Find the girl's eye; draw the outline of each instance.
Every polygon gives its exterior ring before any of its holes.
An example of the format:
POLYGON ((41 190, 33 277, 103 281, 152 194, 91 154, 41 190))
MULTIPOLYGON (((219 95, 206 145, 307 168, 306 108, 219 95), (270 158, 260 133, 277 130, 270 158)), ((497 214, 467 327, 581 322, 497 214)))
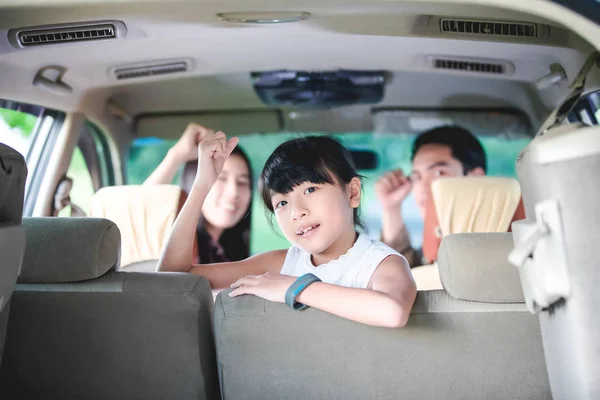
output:
POLYGON ((310 187, 305 190, 305 194, 309 194, 315 192, 316 190, 316 188, 314 187, 310 187))
POLYGON ((283 207, 287 204, 287 201, 281 201, 277 203, 275 207, 277 209, 279 209, 283 207))

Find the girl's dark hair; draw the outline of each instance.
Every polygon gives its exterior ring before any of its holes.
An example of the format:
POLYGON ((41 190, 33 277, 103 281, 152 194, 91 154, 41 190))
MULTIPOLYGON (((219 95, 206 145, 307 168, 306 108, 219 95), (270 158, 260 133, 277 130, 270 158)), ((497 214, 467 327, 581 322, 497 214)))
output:
MULTIPOLYGON (((244 160, 248 168, 251 193, 251 197, 247 212, 243 218, 234 226, 224 231, 220 238, 219 242, 223 249, 228 260, 233 261, 238 261, 250 257, 250 245, 249 241, 250 237, 252 201, 252 188, 253 176, 251 166, 249 159, 243 150, 238 146, 232 151, 231 155, 238 155, 244 160)), ((197 160, 186 162, 181 178, 180 185, 189 194, 197 171, 197 160)), ((204 226, 205 220, 202 216, 198 222, 198 249, 202 261, 202 254, 205 254, 211 248, 210 243, 210 235, 208 235, 204 226)))
MULTIPOLYGON (((333 185, 337 182, 340 186, 345 187, 354 177, 362 179, 355 166, 350 153, 342 144, 335 139, 327 136, 309 136, 290 140, 278 146, 265 163, 260 179, 260 190, 262 199, 266 207, 272 214, 273 210, 271 199, 275 193, 286 194, 292 191, 294 187, 306 182, 318 184, 329 184, 333 185)), ((366 227, 359 217, 359 208, 354 210, 354 225, 366 231, 366 227)))

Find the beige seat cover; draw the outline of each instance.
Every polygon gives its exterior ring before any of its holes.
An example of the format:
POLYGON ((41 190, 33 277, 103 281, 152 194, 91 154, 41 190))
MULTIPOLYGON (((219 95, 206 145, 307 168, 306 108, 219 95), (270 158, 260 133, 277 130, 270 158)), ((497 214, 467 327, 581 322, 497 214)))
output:
POLYGON ((439 290, 443 289, 440 277, 439 270, 437 263, 425 265, 415 267, 411 269, 412 274, 414 279, 417 286, 417 291, 439 290))
POLYGON ((454 233, 491 232, 506 232, 518 206, 521 194, 519 184, 515 179, 498 177, 460 177, 438 179, 432 183, 432 193, 442 237, 454 233))
MULTIPOLYGON (((432 183, 432 193, 438 227, 437 238, 432 237, 423 240, 432 240, 437 243, 440 239, 450 234, 459 233, 490 232, 507 232, 511 222, 514 218, 521 196, 520 186, 515 179, 499 177, 473 177, 469 176, 438 179, 432 183)), ((412 271, 418 290, 434 290, 442 288, 437 264, 415 267, 412 271)), ((435 249, 437 254, 437 244, 435 249)))
POLYGON ((94 195, 91 213, 91 217, 105 218, 114 222, 120 230, 122 239, 121 258, 121 269, 126 269, 129 264, 158 259, 167 240, 172 226, 179 210, 182 197, 182 190, 176 185, 157 185, 147 186, 129 185, 127 186, 115 186, 103 188, 94 195))

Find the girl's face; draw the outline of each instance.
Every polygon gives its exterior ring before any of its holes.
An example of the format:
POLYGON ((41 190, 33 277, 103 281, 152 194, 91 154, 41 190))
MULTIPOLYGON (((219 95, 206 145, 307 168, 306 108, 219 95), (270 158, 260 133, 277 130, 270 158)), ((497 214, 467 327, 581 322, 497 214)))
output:
POLYGON ((338 252, 341 254, 331 254, 334 259, 347 252, 348 248, 339 248, 340 240, 345 243, 345 238, 351 238, 350 247, 353 242, 355 235, 353 215, 354 209, 359 207, 361 194, 361 184, 359 178, 355 178, 343 188, 336 184, 317 184, 305 182, 295 187, 288 194, 274 194, 271 198, 272 205, 278 224, 286 238, 294 245, 313 255, 338 252))
POLYGON ((251 185, 248 165, 240 155, 233 154, 225 161, 223 169, 214 185, 209 192, 206 198, 202 208, 203 215, 206 221, 216 228, 227 229, 236 225, 246 215, 251 199, 251 185))

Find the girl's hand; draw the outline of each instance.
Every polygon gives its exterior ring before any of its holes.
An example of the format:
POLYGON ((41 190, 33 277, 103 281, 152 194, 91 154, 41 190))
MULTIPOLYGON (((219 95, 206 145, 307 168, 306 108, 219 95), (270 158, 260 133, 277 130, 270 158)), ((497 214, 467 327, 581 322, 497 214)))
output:
POLYGON ((177 160, 182 163, 198 159, 198 147, 202 136, 210 135, 214 134, 214 131, 201 125, 193 123, 190 123, 186 128, 184 132, 178 141, 171 149, 177 160))
POLYGON ((267 272, 267 273, 260 275, 250 275, 240 279, 230 286, 235 289, 228 295, 231 297, 235 297, 247 294, 251 294, 273 302, 277 302, 284 303, 287 289, 294 283, 297 278, 287 275, 275 274, 267 272))
POLYGON ((236 146, 239 140, 234 137, 228 141, 225 133, 221 132, 215 133, 209 130, 200 131, 199 144, 197 148, 198 156, 198 171, 196 177, 202 183, 210 187, 214 184, 222 170, 226 160, 236 146))

